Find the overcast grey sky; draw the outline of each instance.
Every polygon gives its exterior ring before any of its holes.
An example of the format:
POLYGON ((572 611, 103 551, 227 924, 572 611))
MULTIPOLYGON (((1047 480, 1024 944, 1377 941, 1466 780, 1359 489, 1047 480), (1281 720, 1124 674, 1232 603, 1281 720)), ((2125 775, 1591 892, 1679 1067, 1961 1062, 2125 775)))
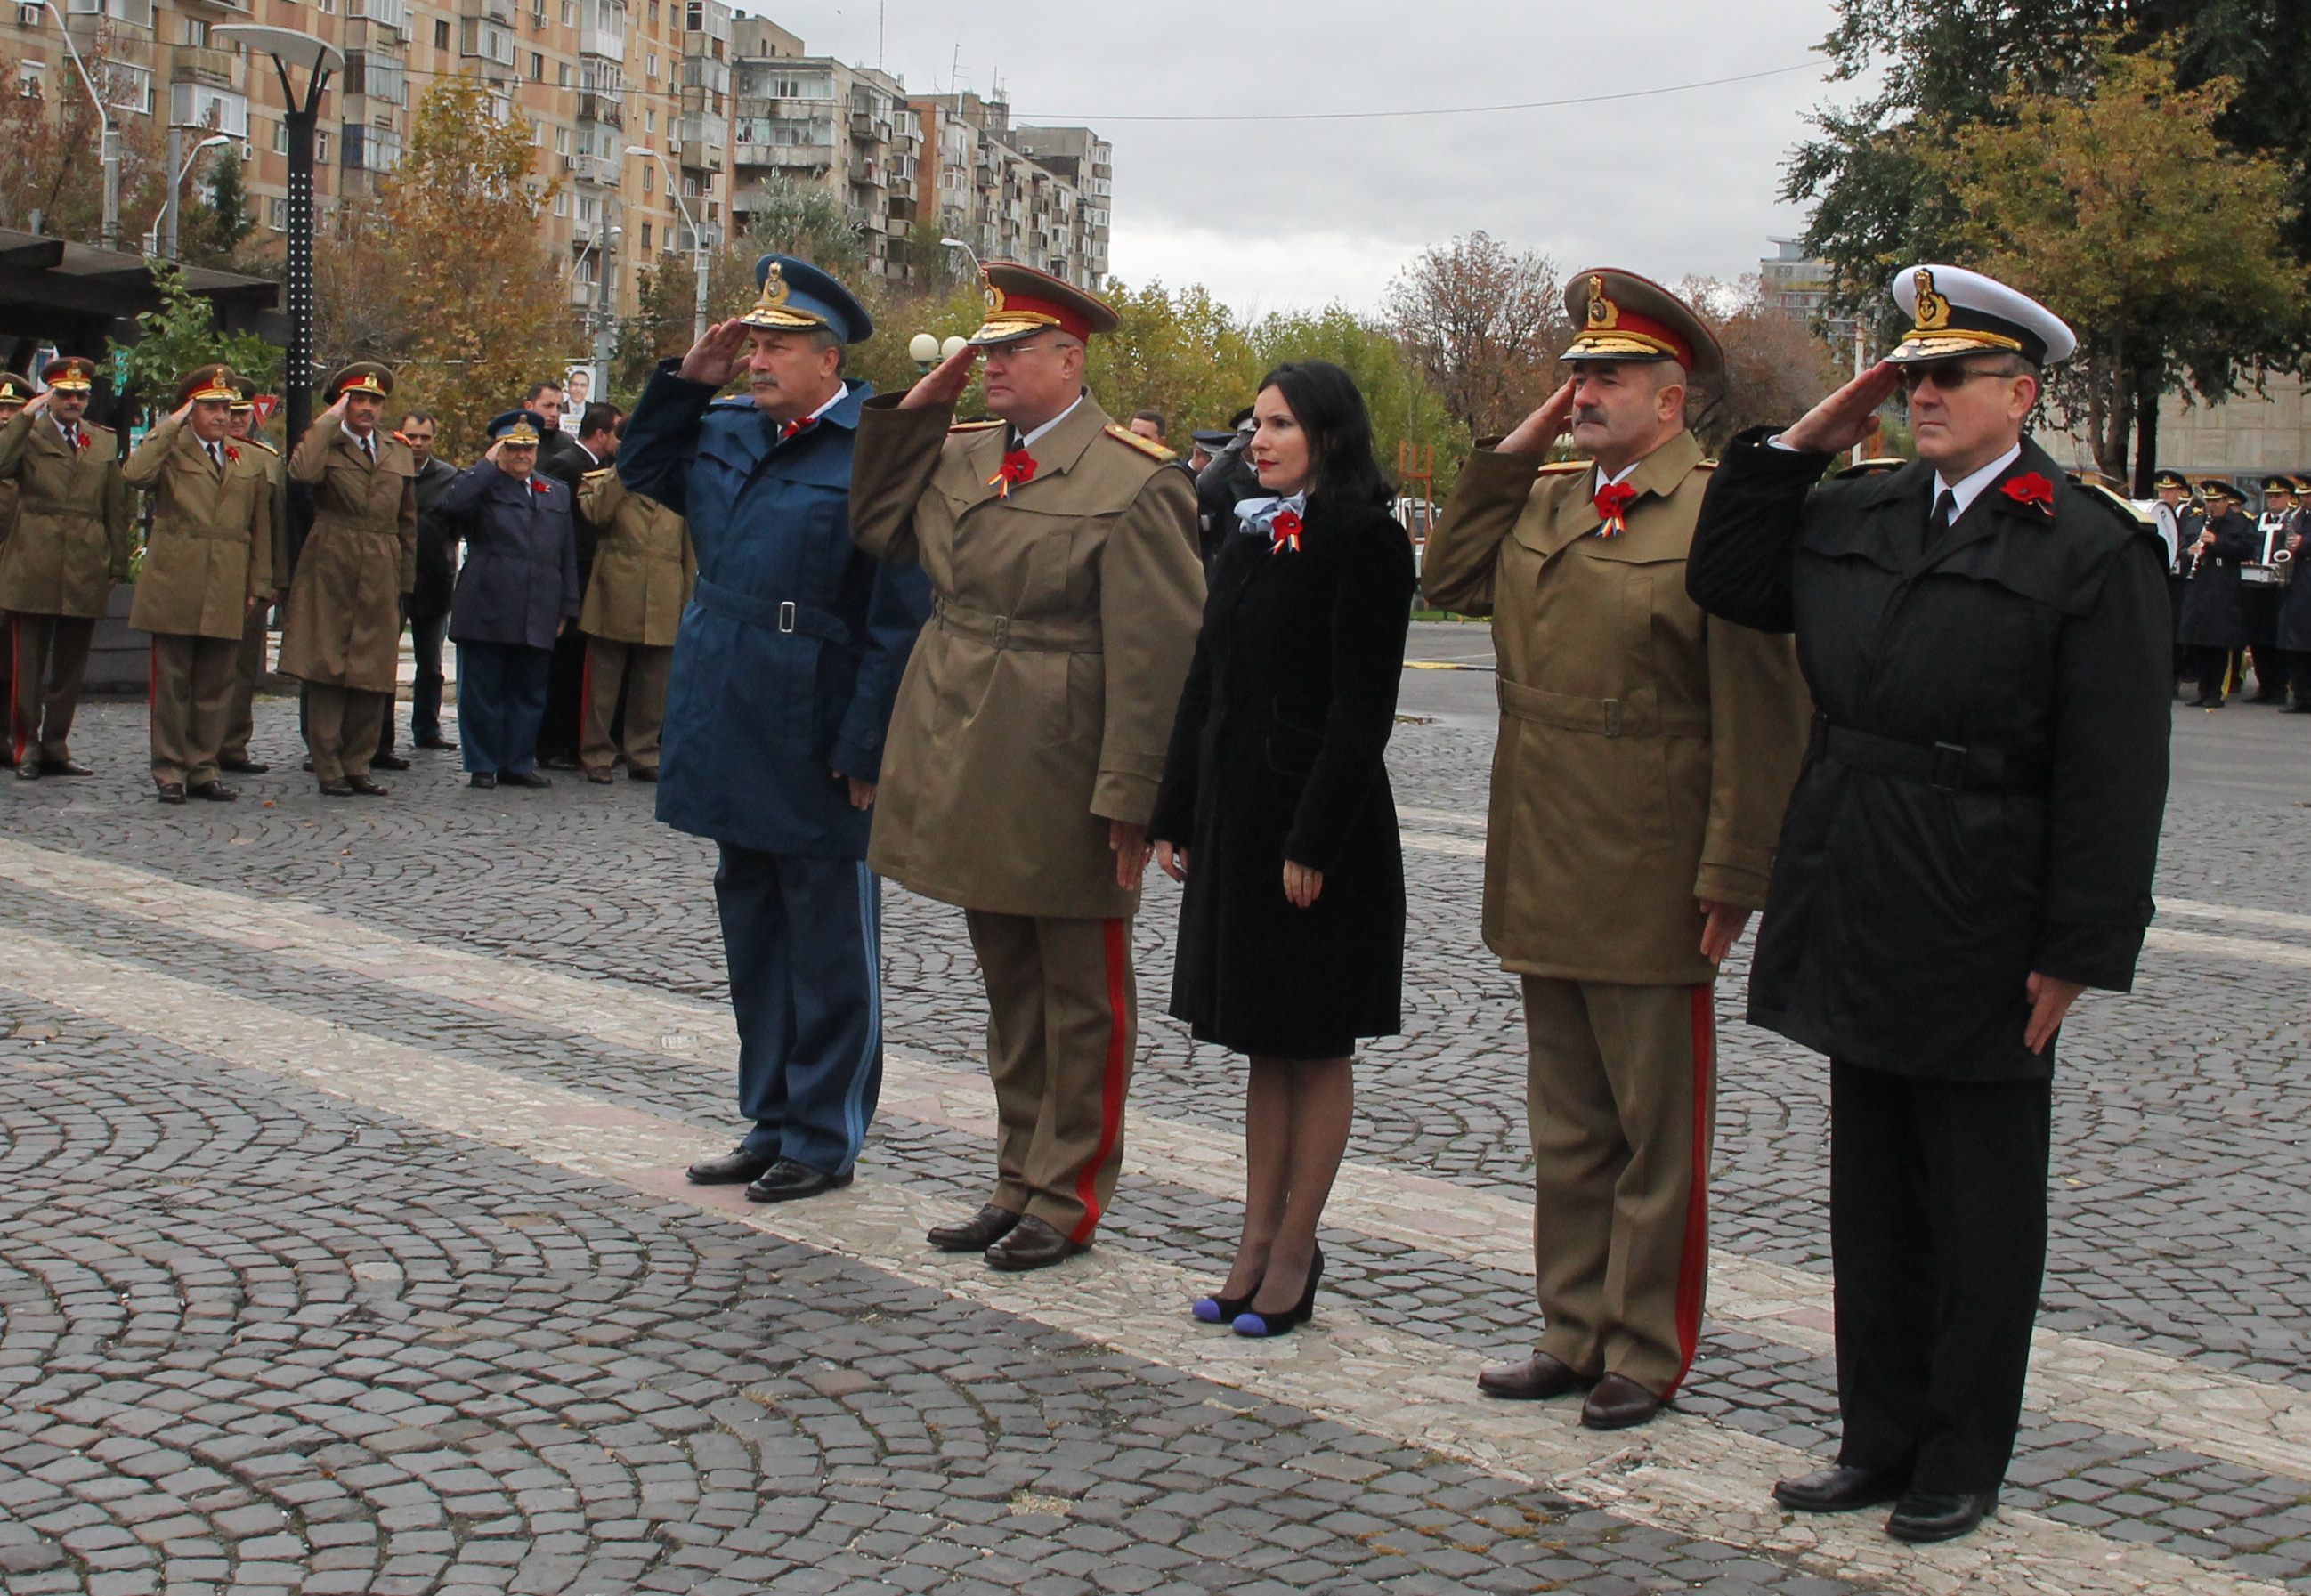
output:
POLYGON ((1544 249, 1565 269, 1611 263, 1670 281, 1689 272, 1731 278, 1755 269, 1770 236, 1797 231, 1802 214, 1775 199, 1782 161, 1802 131, 1802 113, 1833 92, 1812 50, 1832 25, 1829 0, 1276 0, 1239 7, 1048 0, 744 0, 743 8, 802 34, 809 50, 901 73, 911 92, 1006 89, 1016 120, 1089 124, 1115 146, 1112 272, 1126 282, 1203 283, 1238 310, 1377 303, 1391 277, 1423 247, 1480 227, 1515 245, 1544 249), (1125 120, 1129 116, 1344 111, 1526 102, 1662 87, 1792 67, 1777 75, 1650 98, 1536 110, 1355 122, 1163 123, 1125 120))

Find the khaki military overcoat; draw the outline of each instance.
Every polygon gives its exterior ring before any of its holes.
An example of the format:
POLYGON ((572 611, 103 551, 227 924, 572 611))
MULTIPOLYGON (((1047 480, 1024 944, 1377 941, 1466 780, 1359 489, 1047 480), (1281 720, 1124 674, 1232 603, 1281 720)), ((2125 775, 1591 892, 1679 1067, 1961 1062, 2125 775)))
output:
POLYGON ((1108 822, 1146 823, 1152 810, 1180 689, 1192 656, 1204 595, 1193 484, 1186 473, 1113 434, 1109 418, 1089 397, 1032 447, 1035 475, 1004 496, 991 482, 1005 457, 1010 429, 999 423, 951 430, 948 407, 901 408, 892 395, 870 400, 862 411, 852 468, 850 530, 859 545, 885 562, 919 562, 933 587, 936 610, 918 638, 900 687, 884 755, 868 861, 875 871, 932 898, 990 913, 1100 920, 1133 914, 1138 895, 1117 885, 1108 822))
POLYGON ((271 484, 273 528, 269 571, 272 588, 264 597, 277 603, 285 598, 293 569, 290 542, 291 528, 287 500, 287 460, 266 438, 255 434, 240 441, 244 449, 257 449, 271 484))
POLYGON ((673 647, 678 635, 682 614, 694 587, 697 567, 685 519, 666 506, 625 488, 611 468, 587 473, 577 494, 580 511, 599 532, 592 569, 578 624, 582 632, 610 641, 652 647, 673 647))
POLYGON ((1600 538, 1592 467, 1540 468, 1533 458, 1480 450, 1466 465, 1425 555, 1423 586, 1431 602, 1456 613, 1493 617, 1501 717, 1491 788, 1483 918, 1485 941, 1513 972, 1557 979, 1656 985, 1705 984, 1716 973, 1698 951, 1705 920, 1696 899, 1761 908, 1784 808, 1806 747, 1811 711, 1790 640, 1709 618, 1685 594, 1685 563, 1709 475, 1699 443, 1684 432, 1647 456, 1629 481, 1638 491, 1620 535, 1600 538))
POLYGON ((283 674, 316 683, 372 693, 395 689, 401 619, 398 601, 414 587, 416 542, 415 460, 408 447, 384 431, 378 431, 375 465, 335 418, 324 415, 310 427, 288 462, 290 480, 313 484, 315 519, 297 560, 283 616, 279 668, 283 674))
POLYGON ((173 414, 157 423, 131 454, 122 472, 126 483, 153 496, 153 525, 131 610, 130 625, 148 632, 239 640, 243 634, 249 599, 271 597, 275 491, 265 451, 230 438, 220 445, 227 456, 222 472, 189 426, 173 414))
POLYGON ((0 611, 93 618, 103 615, 113 582, 126 579, 134 552, 135 532, 128 488, 121 475, 117 438, 112 430, 82 422, 87 447, 76 449, 68 445, 51 415, 25 409, 0 432, 0 477, 17 484, 16 531, 0 545, 0 611))

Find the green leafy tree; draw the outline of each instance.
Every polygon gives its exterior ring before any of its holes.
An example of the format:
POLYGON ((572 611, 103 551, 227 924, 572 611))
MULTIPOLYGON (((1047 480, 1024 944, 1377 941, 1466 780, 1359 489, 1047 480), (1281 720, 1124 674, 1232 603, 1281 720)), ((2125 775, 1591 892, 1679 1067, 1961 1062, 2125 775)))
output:
POLYGON ((204 364, 222 362, 267 388, 279 379, 282 351, 256 335, 219 330, 214 302, 187 288, 182 266, 156 257, 147 263, 163 300, 161 309, 136 317, 139 336, 133 344, 109 343, 115 358, 126 353, 128 385, 156 410, 170 409, 177 383, 183 375, 204 364))
POLYGON ((1961 257, 2043 300, 2080 334, 2079 357, 2055 371, 2050 396, 2067 420, 2085 424, 2102 470, 2124 480, 2130 440, 2135 441, 2135 492, 2150 496, 2159 397, 2181 388, 2206 400, 2230 396, 2261 370, 2289 362, 2303 347, 2307 275, 2286 245, 2290 171, 2278 161, 2228 147, 2215 130, 2239 91, 2228 77, 2180 90, 2171 46, 2126 53, 2109 41, 2094 63, 2089 92, 2014 91, 1993 102, 1993 117, 1961 126, 1921 150, 1920 170, 1948 196, 1957 214, 1951 231, 1961 257))
POLYGON ((829 188, 783 178, 770 181, 750 195, 747 227, 737 241, 737 252, 743 256, 749 275, 754 259, 766 253, 784 253, 809 262, 848 283, 865 275, 868 257, 856 222, 846 202, 829 188))
POLYGON ((217 155, 205 176, 205 198, 186 205, 179 230, 179 255, 189 264, 226 270, 234 265, 240 249, 257 227, 249 208, 244 181, 244 168, 236 147, 227 146, 217 155))

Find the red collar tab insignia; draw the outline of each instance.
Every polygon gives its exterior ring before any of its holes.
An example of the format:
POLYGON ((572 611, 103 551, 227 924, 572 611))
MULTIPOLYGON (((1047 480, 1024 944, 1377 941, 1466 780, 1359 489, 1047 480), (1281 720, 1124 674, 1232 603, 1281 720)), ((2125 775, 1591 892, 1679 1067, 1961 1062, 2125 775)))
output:
POLYGON ((790 421, 782 424, 779 432, 779 441, 785 442, 815 427, 819 422, 819 417, 812 416, 790 421))
POLYGON ((2005 496, 2024 506, 2037 505, 2045 514, 2053 514, 2054 490, 2052 484, 2042 475, 2034 472, 2011 479, 2003 484, 2001 491, 2005 496))
POLYGON ((988 480, 988 485, 999 487, 999 497, 1008 500, 1013 485, 1025 483, 1033 479, 1037 468, 1037 463, 1025 449, 1007 451, 996 474, 988 480))
POLYGON ((1617 483, 1599 488, 1592 502, 1603 521, 1599 535, 1602 537, 1610 537, 1626 531, 1626 511, 1638 495, 1638 491, 1629 483, 1617 483))
POLYGON ((1270 526, 1271 554, 1285 552, 1300 552, 1302 545, 1303 517, 1287 508, 1277 514, 1270 526))
POLYGON ((530 488, 535 494, 544 495, 550 493, 550 486, 545 480, 534 475, 530 479, 530 488))

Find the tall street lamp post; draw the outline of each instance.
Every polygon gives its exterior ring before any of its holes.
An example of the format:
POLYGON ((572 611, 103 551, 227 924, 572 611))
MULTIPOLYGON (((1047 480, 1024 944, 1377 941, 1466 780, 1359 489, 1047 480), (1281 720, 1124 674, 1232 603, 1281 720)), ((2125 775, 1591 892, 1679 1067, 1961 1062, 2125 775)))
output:
POLYGON ((332 72, 342 69, 343 57, 336 47, 313 35, 283 28, 253 24, 225 24, 214 27, 210 35, 271 57, 283 92, 288 164, 286 251, 287 296, 292 334, 283 378, 287 444, 293 449, 311 421, 313 375, 313 173, 316 129, 322 94, 332 72), (301 103, 292 77, 292 68, 302 69, 308 76, 301 103))
MULTIPOLYGON (((217 134, 201 140, 176 168, 175 178, 161 209, 146 234, 144 249, 147 256, 162 253, 161 240, 165 232, 165 257, 174 261, 178 257, 179 196, 184 181, 203 151, 234 143, 230 135, 217 134)), ((181 129, 170 129, 171 149, 181 143, 181 129)))
POLYGON ((107 250, 118 248, 118 233, 121 158, 118 130, 102 94, 95 83, 75 46, 65 17, 54 0, 40 0, 57 21, 63 41, 89 93, 100 121, 100 158, 103 185, 101 244, 107 250))
POLYGON ((693 245, 695 288, 694 296, 693 338, 702 338, 708 327, 707 255, 702 232, 689 211, 673 170, 662 153, 650 146, 628 144, 624 152, 630 156, 644 156, 655 160, 665 173, 667 191, 690 230, 693 245))

